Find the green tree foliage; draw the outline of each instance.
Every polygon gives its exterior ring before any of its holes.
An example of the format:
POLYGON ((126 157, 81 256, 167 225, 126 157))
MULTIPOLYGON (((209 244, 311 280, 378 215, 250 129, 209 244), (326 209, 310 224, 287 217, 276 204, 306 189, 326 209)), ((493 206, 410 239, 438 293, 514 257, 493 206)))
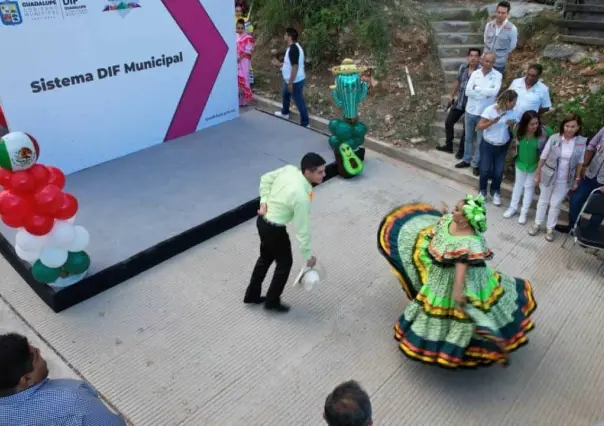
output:
POLYGON ((270 35, 278 35, 283 33, 285 28, 291 26, 303 31, 301 35, 307 53, 312 60, 312 66, 324 66, 343 56, 352 54, 356 48, 363 48, 372 52, 379 66, 383 66, 389 52, 392 35, 392 28, 385 11, 383 1, 371 0, 254 0, 254 14, 262 29, 270 35), (349 42, 342 42, 345 38, 349 42))

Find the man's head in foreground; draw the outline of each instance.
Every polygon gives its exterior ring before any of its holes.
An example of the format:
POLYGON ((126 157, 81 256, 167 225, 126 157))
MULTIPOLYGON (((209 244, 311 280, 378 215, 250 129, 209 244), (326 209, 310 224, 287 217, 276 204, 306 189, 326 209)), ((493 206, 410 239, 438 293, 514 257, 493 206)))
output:
POLYGON ((325 403, 324 414, 324 418, 328 426, 370 426, 373 424, 371 403, 368 395, 364 389, 355 381, 351 380, 337 386, 327 398, 325 403))
POLYGON ((42 382, 48 375, 48 370, 47 363, 41 355, 39 349, 30 345, 26 337, 14 333, 0 335, 0 397, 5 397, 18 393, 34 386, 42 382))

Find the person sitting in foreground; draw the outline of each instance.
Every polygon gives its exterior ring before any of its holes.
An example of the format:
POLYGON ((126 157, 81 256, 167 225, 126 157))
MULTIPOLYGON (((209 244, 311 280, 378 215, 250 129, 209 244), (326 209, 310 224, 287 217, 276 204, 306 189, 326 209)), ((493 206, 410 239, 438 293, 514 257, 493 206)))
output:
POLYGON ((0 425, 21 426, 43 425, 48 426, 127 426, 123 419, 109 410, 99 398, 97 392, 88 384, 82 381, 70 379, 48 379, 47 363, 41 355, 39 349, 30 345, 26 337, 13 333, 0 335, 0 425))
POLYGON ((324 418, 328 426, 369 426, 373 425, 372 416, 372 409, 369 397, 365 390, 355 381, 351 380, 338 385, 326 399, 324 410, 324 418))

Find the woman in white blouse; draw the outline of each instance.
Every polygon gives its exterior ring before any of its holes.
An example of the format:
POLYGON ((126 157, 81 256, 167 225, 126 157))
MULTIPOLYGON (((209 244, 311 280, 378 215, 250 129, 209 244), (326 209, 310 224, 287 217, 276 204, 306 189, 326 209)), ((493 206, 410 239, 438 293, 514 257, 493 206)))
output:
POLYGON ((542 228, 547 214, 546 232, 545 237, 547 241, 554 241, 553 231, 559 216, 562 204, 568 192, 576 190, 580 180, 586 146, 586 138, 580 136, 582 122, 580 117, 576 114, 571 114, 563 120, 560 126, 559 133, 551 136, 543 149, 535 176, 535 184, 540 186, 540 195, 538 201, 535 222, 529 229, 528 233, 532 236, 537 235, 542 228))
POLYGON ((496 103, 486 108, 481 115, 481 119, 476 128, 483 131, 482 141, 480 147, 480 159, 479 170, 480 174, 479 185, 479 190, 485 199, 487 198, 487 189, 489 177, 492 177, 490 188, 490 194, 495 205, 498 206, 501 204, 500 193, 500 188, 503 177, 505 165, 505 160, 511 138, 510 135, 510 129, 515 123, 516 117, 514 113, 514 108, 517 102, 518 94, 513 90, 506 90, 497 98, 496 103))

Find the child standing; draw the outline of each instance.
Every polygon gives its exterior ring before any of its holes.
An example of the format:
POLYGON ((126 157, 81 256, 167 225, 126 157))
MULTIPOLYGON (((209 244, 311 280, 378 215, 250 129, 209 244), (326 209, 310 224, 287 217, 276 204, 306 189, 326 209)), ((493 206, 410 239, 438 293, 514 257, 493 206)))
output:
POLYGON ((539 141, 544 139, 547 130, 542 128, 537 111, 528 110, 524 113, 515 131, 513 143, 513 149, 515 149, 515 179, 511 201, 509 207, 505 212, 503 218, 510 218, 517 213, 521 196, 522 202, 518 222, 524 225, 527 221, 527 215, 533 199, 534 193, 534 177, 538 164, 540 147, 539 141))

